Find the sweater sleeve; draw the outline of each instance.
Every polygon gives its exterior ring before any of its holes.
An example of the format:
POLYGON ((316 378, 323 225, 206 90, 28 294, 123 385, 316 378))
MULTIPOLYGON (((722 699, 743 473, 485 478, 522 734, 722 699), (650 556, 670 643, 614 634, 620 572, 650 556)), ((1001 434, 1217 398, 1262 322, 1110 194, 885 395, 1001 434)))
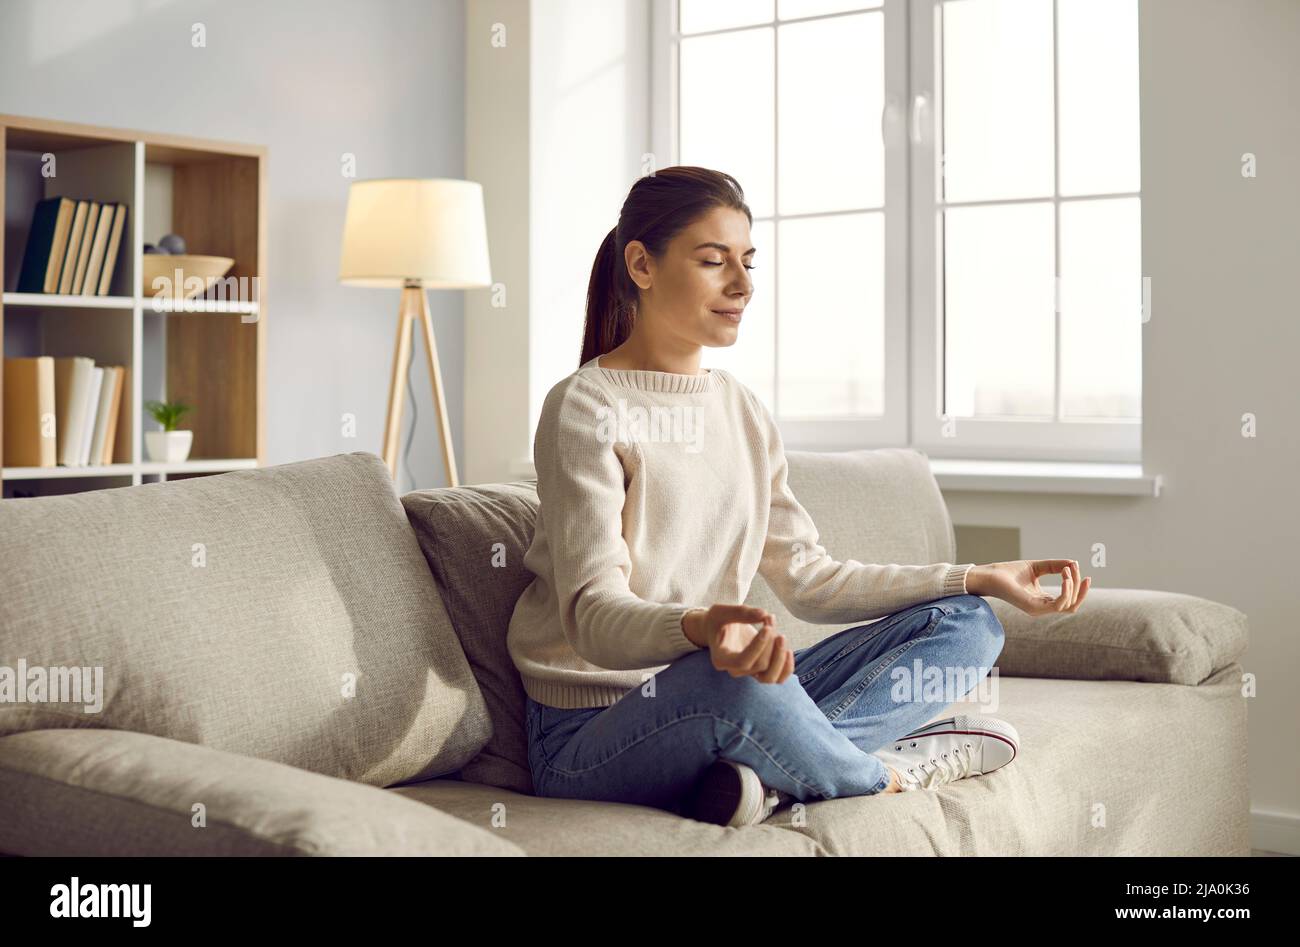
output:
POLYGON ((811 623, 848 623, 873 620, 922 602, 966 593, 965 578, 973 563, 961 564, 941 563, 925 565, 867 564, 851 559, 836 561, 819 542, 819 533, 809 514, 794 495, 788 483, 788 466, 779 429, 766 406, 750 391, 749 397, 767 433, 768 470, 771 478, 771 505, 759 572, 792 615, 811 623))
POLYGON ((575 653, 593 665, 610 670, 628 670, 663 665, 699 648, 683 633, 682 618, 692 606, 679 602, 657 603, 640 598, 628 587, 632 564, 622 532, 622 512, 626 496, 623 467, 612 439, 600 435, 601 410, 613 411, 599 387, 572 376, 551 390, 544 404, 536 434, 534 448, 540 518, 548 540, 563 633, 575 653))

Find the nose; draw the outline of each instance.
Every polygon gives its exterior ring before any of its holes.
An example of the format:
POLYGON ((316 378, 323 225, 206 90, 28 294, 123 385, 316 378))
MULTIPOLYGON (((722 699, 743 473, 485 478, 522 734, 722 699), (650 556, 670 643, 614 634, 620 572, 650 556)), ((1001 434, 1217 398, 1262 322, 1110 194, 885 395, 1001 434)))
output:
POLYGON ((732 293, 738 292, 748 298, 753 292, 753 284, 748 270, 741 264, 738 269, 737 279, 733 282, 732 293))

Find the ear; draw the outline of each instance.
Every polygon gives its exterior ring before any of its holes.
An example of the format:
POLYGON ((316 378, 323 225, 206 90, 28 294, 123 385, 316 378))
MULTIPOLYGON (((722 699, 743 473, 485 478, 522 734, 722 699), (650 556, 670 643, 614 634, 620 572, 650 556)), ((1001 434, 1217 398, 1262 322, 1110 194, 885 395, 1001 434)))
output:
POLYGON ((627 244, 624 251, 625 261, 630 278, 640 289, 645 290, 651 287, 653 280, 653 261, 643 243, 638 240, 631 240, 627 244))

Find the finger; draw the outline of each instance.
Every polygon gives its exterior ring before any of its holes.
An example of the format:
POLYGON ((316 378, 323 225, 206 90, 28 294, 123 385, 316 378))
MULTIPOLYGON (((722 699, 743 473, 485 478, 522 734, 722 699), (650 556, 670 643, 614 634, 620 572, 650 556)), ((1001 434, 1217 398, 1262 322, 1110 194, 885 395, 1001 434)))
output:
POLYGON ((781 637, 773 630, 765 646, 760 650, 753 663, 747 670, 750 675, 762 681, 762 676, 768 673, 775 654, 778 648, 777 640, 781 637))
POLYGON ((769 624, 764 624, 761 630, 740 654, 736 667, 744 673, 749 673, 761 666, 765 668, 766 662, 760 665, 760 660, 766 651, 770 650, 775 633, 773 627, 769 624))
POLYGON ((780 683, 784 683, 794 672, 795 668, 795 659, 793 650, 787 649, 786 654, 786 659, 785 668, 780 679, 780 683))
POLYGON ((1080 592, 1075 601, 1075 605, 1068 611, 1073 612, 1077 612, 1086 595, 1091 583, 1091 577, 1085 577, 1082 582, 1080 592))
POLYGON ((765 668, 756 676, 762 683, 775 683, 777 679, 784 670, 786 649, 784 635, 778 634, 773 638, 773 646, 765 668))
POLYGON ((1036 577, 1059 574, 1072 562, 1072 560, 1060 559, 1042 559, 1032 561, 1031 566, 1032 574, 1036 577))
POLYGON ((1071 569, 1068 565, 1063 568, 1061 592, 1056 601, 1056 612, 1064 611, 1068 609, 1072 603, 1073 599, 1073 585, 1071 573, 1071 569))
POLYGON ((773 664, 769 669, 771 672, 771 677, 765 681, 766 683, 779 684, 783 682, 786 676, 786 669, 788 665, 788 661, 789 649, 784 643, 774 650, 773 664))
POLYGON ((1074 596, 1071 605, 1071 611, 1076 607, 1082 586, 1082 575, 1077 560, 1072 560, 1074 583, 1074 596))
POLYGON ((713 607, 715 620, 723 622, 738 622, 754 624, 768 620, 771 614, 760 607, 738 604, 718 604, 713 607))

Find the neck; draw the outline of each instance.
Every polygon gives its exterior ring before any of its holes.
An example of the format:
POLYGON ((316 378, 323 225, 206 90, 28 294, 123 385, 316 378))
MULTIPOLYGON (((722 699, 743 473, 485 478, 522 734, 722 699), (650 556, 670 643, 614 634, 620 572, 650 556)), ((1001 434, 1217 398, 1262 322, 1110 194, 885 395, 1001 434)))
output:
POLYGON ((688 375, 706 374, 700 370, 702 347, 697 344, 648 346, 634 334, 624 343, 599 358, 600 367, 616 370, 639 370, 688 375))

